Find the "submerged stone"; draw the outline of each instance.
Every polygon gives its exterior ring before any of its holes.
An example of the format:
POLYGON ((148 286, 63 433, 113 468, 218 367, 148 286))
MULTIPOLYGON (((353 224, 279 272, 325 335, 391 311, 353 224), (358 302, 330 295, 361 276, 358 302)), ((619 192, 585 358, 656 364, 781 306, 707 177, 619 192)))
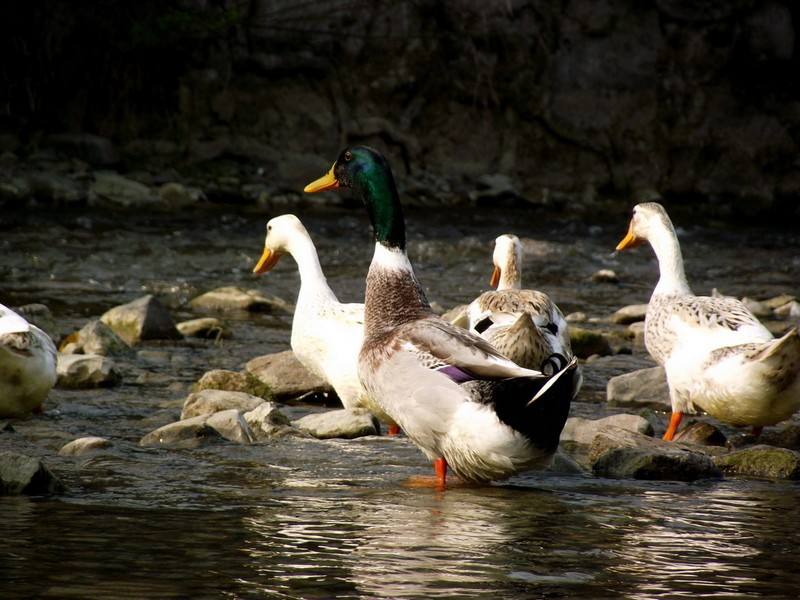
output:
POLYGON ((241 392, 208 389, 190 394, 185 401, 181 415, 182 420, 202 415, 210 415, 222 411, 233 409, 244 411, 249 411, 254 409, 264 402, 262 398, 241 392))
POLYGON ((15 452, 3 451, 0 454, 0 495, 18 495, 22 494, 33 495, 51 494, 63 491, 64 487, 60 480, 56 477, 40 459, 15 452))
POLYGON ((784 448, 777 448, 765 445, 759 445, 738 450, 716 458, 715 463, 725 475, 748 478, 779 479, 795 480, 800 479, 800 452, 784 448))
POLYGON ((95 450, 111 447, 113 443, 104 437, 89 436, 76 439, 64 445, 59 451, 59 455, 66 456, 73 456, 82 455, 95 450))
POLYGON ((319 439, 339 438, 350 439, 372 435, 379 435, 380 427, 376 418, 367 411, 350 409, 341 409, 327 412, 310 414, 292 422, 292 426, 319 439))
POLYGON ((161 427, 143 436, 138 444, 143 447, 194 448, 200 446, 203 442, 220 438, 220 434, 212 427, 207 424, 208 415, 202 415, 195 417, 171 423, 161 427))

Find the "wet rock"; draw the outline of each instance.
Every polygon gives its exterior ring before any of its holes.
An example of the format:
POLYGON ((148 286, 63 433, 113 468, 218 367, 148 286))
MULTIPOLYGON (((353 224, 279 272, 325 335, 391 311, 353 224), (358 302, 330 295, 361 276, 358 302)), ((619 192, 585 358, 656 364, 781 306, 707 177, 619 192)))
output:
POLYGON ((663 410, 671 410, 671 405, 664 367, 658 367, 639 370, 612 377, 608 381, 606 392, 607 402, 611 406, 634 408, 641 408, 646 407, 663 410))
POLYGON ((578 311, 576 312, 570 313, 566 315, 565 320, 569 323, 580 323, 585 322, 589 319, 585 312, 578 311))
POLYGON ((63 133, 48 136, 44 139, 46 144, 71 158, 77 158, 95 166, 108 166, 116 163, 120 159, 112 143, 108 138, 84 133, 63 133))
POLYGON ((60 480, 54 475, 40 459, 15 452, 3 451, 0 455, 0 495, 18 495, 22 494, 31 495, 53 494, 63 491, 64 487, 60 480))
POLYGON ((653 435, 654 431, 652 426, 648 420, 638 415, 622 413, 599 419, 589 419, 578 417, 572 417, 567 420, 561 434, 560 439, 563 444, 564 442, 585 445, 591 445, 596 435, 610 428, 617 428, 638 433, 649 436, 653 435))
POLYGON ((56 387, 64 389, 84 389, 115 386, 121 382, 122 377, 115 364, 111 359, 100 355, 80 354, 74 354, 70 355, 59 353, 57 361, 57 378, 56 387))
POLYGON ((243 414, 244 418, 250 427, 255 440, 258 441, 263 441, 273 437, 290 433, 294 431, 290 424, 289 419, 280 411, 275 403, 267 401, 262 403, 254 409, 243 414))
POLYGON ((467 312, 467 305, 459 305, 445 312, 441 315, 443 319, 461 328, 468 329, 469 325, 469 320, 467 312))
POLYGON ((241 412, 235 408, 214 413, 207 418, 206 424, 218 432, 220 436, 230 441, 241 444, 249 444, 254 442, 254 437, 247 422, 243 417, 241 412))
POLYGON ((187 187, 182 184, 174 182, 164 183, 159 189, 158 193, 163 207, 173 209, 185 208, 198 203, 206 199, 205 195, 200 189, 187 187))
POLYGON ((625 325, 645 320, 648 304, 638 304, 636 305, 629 305, 621 308, 614 313, 611 318, 613 323, 625 325))
POLYGON ((793 421, 779 427, 765 429, 760 437, 760 441, 771 446, 800 450, 800 423, 793 421))
POLYGON ((157 429, 145 435, 139 442, 140 446, 146 447, 195 448, 208 441, 220 438, 219 432, 207 424, 208 414, 195 417, 171 423, 157 429))
POLYGON ((76 456, 85 454, 95 450, 107 448, 113 446, 112 442, 105 438, 101 437, 90 436, 76 439, 64 445, 59 451, 59 455, 66 456, 76 456))
POLYGON ((772 316, 772 309, 767 306, 761 302, 747 297, 742 298, 742 302, 756 317, 761 318, 766 318, 772 316))
POLYGON ((783 319, 800 320, 800 303, 795 300, 792 300, 784 304, 774 310, 775 315, 783 319))
POLYGON ((91 190, 98 202, 120 207, 137 207, 144 208, 158 206, 159 198, 145 185, 112 172, 97 172, 91 190))
POLYGON ((178 323, 176 327, 181 334, 186 337, 195 337, 207 339, 225 339, 231 337, 231 333, 227 329, 221 320, 213 317, 206 317, 186 321, 178 323))
POLYGON ((716 464, 723 473, 733 476, 772 479, 786 479, 795 480, 800 479, 800 452, 784 448, 777 448, 765 445, 758 445, 735 451, 715 458, 716 464))
POLYGON ((710 423, 700 422, 694 422, 683 428, 675 435, 673 441, 691 444, 710 446, 716 446, 725 447, 727 440, 726 436, 716 427, 710 423))
POLYGON ((72 204, 87 200, 87 190, 71 178, 49 171, 44 172, 34 172, 27 175, 26 184, 28 194, 44 201, 59 204, 72 204))
POLYGON ((183 420, 203 415, 210 415, 218 412, 236 409, 243 412, 253 410, 265 401, 261 398, 245 393, 233 391, 225 391, 213 389, 207 389, 190 394, 185 401, 182 409, 181 418, 183 420))
POLYGON ((612 353, 612 349, 608 340, 601 332, 577 327, 569 327, 570 339, 570 343, 574 354, 580 358, 586 358, 592 355, 608 355, 612 353))
POLYGON ((716 478, 720 476, 720 472, 709 455, 674 442, 666 442, 626 430, 610 428, 596 435, 590 449, 589 456, 593 472, 597 475, 606 477, 639 479, 691 481, 704 478, 716 478))
POLYGON ((275 296, 265 295, 257 291, 231 286, 214 289, 193 299, 189 303, 192 308, 198 310, 225 311, 242 311, 293 314, 294 307, 282 299, 275 296))
POLYGON ((333 393, 333 389, 326 381, 307 370, 297 359, 291 351, 286 351, 278 353, 267 355, 253 359, 246 364, 245 371, 250 373, 267 385, 275 401, 283 401, 299 398, 308 394, 328 394, 333 393))
POLYGON ((68 336, 68 342, 62 345, 61 351, 65 354, 93 354, 105 356, 116 355, 131 355, 131 349, 109 326, 99 320, 93 320, 88 323, 73 336, 68 336))
POLYGON ((554 455, 551 465, 545 470, 553 473, 574 474, 581 474, 586 473, 586 469, 581 464, 564 452, 559 449, 554 455))
POLYGON ((16 307, 14 310, 21 316, 53 337, 56 330, 56 324, 51 311, 46 305, 39 303, 32 303, 16 307))
POLYGON ((634 345, 640 346, 644 346, 645 340, 645 327, 644 322, 637 322, 631 323, 628 327, 628 331, 633 340, 634 345))
POLYGON ((175 327, 173 319, 169 312, 157 298, 151 295, 147 295, 131 302, 111 309, 101 316, 101 321, 107 325, 129 345, 134 345, 143 340, 162 339, 180 339, 181 335, 175 327))
POLYGON ((601 269, 592 274, 591 281, 595 283, 618 283, 619 279, 617 275, 613 270, 607 269, 601 269))
POLYGON ((238 372, 218 369, 210 371, 204 374, 194 387, 195 391, 208 390, 223 390, 235 392, 242 392, 250 395, 257 396, 263 399, 270 399, 272 395, 268 386, 257 377, 248 371, 238 372))
POLYGON ((495 204, 499 201, 524 201, 525 199, 515 188, 511 179, 508 175, 502 174, 486 174, 478 177, 476 181, 477 185, 477 189, 469 192, 468 196, 471 201, 480 203, 489 202, 495 204))
POLYGON ((338 438, 351 439, 371 435, 379 435, 380 429, 377 419, 368 412, 363 410, 343 409, 311 414, 292 422, 292 426, 317 438, 321 439, 338 438))

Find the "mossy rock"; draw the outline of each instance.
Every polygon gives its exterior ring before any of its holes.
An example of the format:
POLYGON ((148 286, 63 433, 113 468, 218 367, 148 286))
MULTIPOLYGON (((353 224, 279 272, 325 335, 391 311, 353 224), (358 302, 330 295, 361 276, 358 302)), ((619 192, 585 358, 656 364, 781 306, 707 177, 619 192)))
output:
POLYGON ((602 356, 612 354, 612 348, 606 336, 602 332, 571 326, 569 327, 570 336, 570 343, 574 354, 580 358, 586 358, 592 355, 598 355, 602 356))
POLYGON ((217 369, 208 372, 203 375, 197 383, 192 387, 192 391, 197 392, 208 389, 241 392, 262 398, 265 400, 271 400, 273 396, 270 386, 248 371, 240 372, 217 369))
POLYGON ((784 448, 780 448, 764 445, 757 445, 730 453, 716 458, 715 461, 718 467, 724 474, 733 476, 769 479, 782 479, 795 480, 800 479, 800 452, 784 448))

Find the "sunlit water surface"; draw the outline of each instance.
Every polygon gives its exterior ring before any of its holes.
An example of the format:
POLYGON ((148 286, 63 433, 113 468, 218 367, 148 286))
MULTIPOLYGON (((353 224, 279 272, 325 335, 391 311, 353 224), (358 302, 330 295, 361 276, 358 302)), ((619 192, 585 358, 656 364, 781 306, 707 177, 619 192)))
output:
MULTIPOLYGON (((489 487, 454 486, 444 491, 407 487, 408 478, 430 471, 421 454, 404 438, 371 437, 350 441, 284 438, 251 447, 219 442, 193 450, 142 449, 137 444, 143 434, 177 418, 190 384, 209 368, 237 369, 254 356, 287 348, 291 317, 238 314, 225 316, 234 334, 231 340, 149 344, 133 359, 122 363, 125 384, 111 390, 53 391, 44 416, 12 423, 16 431, 0 433, 0 447, 42 455, 68 488, 55 498, 0 498, 0 598, 365 598, 502 597, 525 598, 796 598, 800 589, 800 486, 788 482, 706 481, 693 484, 604 480, 585 475, 531 474, 489 487), (56 452, 65 442, 83 435, 102 435, 115 443, 108 451, 77 458, 60 458, 56 452)), ((0 224, 0 301, 8 305, 44 301, 56 316, 58 334, 67 333, 108 308, 150 292, 159 294, 179 320, 193 317, 183 303, 197 293, 222 285, 256 287, 292 300, 299 283, 293 263, 286 259, 268 276, 255 281, 249 273, 262 248, 266 215, 229 210, 186 215, 86 215, 71 213, 12 215, 0 224)), ((410 254, 429 296, 445 308, 467 301, 484 288, 491 270, 490 247, 495 235, 511 231, 526 239, 526 281, 549 292, 564 309, 603 317, 624 304, 646 302, 656 278, 653 257, 646 249, 616 258, 609 253, 625 230, 626 222, 592 224, 549 221, 532 212, 461 211, 409 213, 410 254), (590 283, 589 276, 600 268, 614 268, 623 279, 620 285, 590 283)), ((799 289, 800 236, 794 232, 712 230, 693 226, 681 232, 690 280, 702 294, 715 287, 732 294, 765 297, 799 289)), ((363 212, 296 207, 317 243, 327 276, 342 300, 359 301, 372 248, 363 212)), ((577 402, 573 414, 605 415, 597 403, 577 402)), ((299 416, 319 407, 287 406, 289 416, 299 416)))

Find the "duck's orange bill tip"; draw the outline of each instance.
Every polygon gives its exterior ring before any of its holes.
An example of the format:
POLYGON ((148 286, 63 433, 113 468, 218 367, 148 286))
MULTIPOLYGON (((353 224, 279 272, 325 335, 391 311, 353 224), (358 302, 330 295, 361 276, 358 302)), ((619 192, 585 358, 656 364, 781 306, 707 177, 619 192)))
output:
POLYGON ((313 193, 337 188, 339 187, 339 183, 335 177, 334 172, 335 163, 328 172, 323 176, 305 186, 304 191, 306 193, 313 193))
POLYGON ((501 274, 501 270, 499 267, 495 266, 492 273, 489 284, 492 288, 496 289, 499 284, 501 274))
POLYGON ((629 230, 626 235, 616 246, 616 250, 619 251, 636 247, 643 243, 644 239, 636 237, 629 228, 629 230))
POLYGON ((268 248, 265 248, 261 257, 256 265, 253 269, 253 273, 258 274, 262 274, 268 271, 276 265, 280 258, 281 254, 268 248))

